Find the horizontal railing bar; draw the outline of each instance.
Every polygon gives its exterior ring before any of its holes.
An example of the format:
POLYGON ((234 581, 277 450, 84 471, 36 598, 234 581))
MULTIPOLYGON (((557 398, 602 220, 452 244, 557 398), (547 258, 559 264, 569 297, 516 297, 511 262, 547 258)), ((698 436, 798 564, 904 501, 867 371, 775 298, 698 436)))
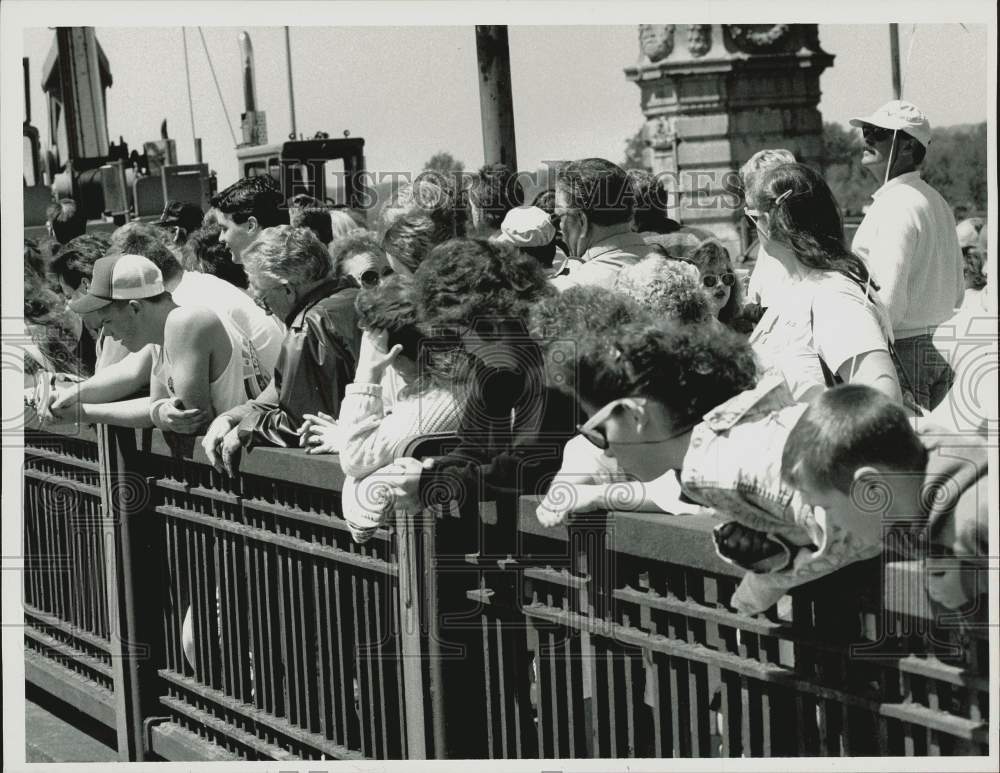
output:
POLYGON ((25 615, 35 619, 44 626, 56 629, 70 636, 74 637, 95 648, 105 651, 110 655, 111 651, 111 641, 95 635, 43 611, 26 602, 22 602, 25 615))
POLYGON ((25 637, 48 649, 53 651, 66 658, 98 673, 109 680, 113 680, 113 674, 111 666, 89 654, 81 652, 66 643, 26 626, 24 630, 25 637))
MULTIPOLYGON (((632 588, 614 589, 613 594, 615 598, 644 607, 680 614, 686 617, 713 622, 756 634, 775 637, 788 642, 835 654, 845 654, 845 647, 803 635, 802 629, 795 626, 763 619, 748 617, 728 610, 710 607, 690 600, 682 600, 672 596, 653 595, 649 592, 639 591, 632 588)), ((910 666, 906 670, 961 686, 972 686, 978 678, 970 675, 962 669, 936 661, 934 665, 912 654, 909 658, 910 666)), ((877 652, 865 653, 865 659, 887 665, 891 663, 903 667, 899 654, 879 656, 877 652)), ((987 680, 977 680, 985 685, 982 689, 989 690, 987 680)), ((862 646, 870 642, 860 641, 855 643, 862 646)))
POLYGON ((362 753, 337 744, 322 736, 284 722, 270 714, 259 710, 198 682, 168 669, 162 669, 158 671, 162 678, 180 688, 196 694, 201 698, 218 704, 227 710, 247 720, 261 725, 320 751, 337 759, 366 759, 362 753))
POLYGON ((334 529, 345 532, 349 532, 349 528, 344 520, 340 518, 321 515, 292 506, 278 505, 254 497, 243 497, 242 502, 243 507, 258 512, 263 512, 293 521, 311 524, 334 529))
POLYGON ((180 700, 167 696, 161 696, 160 701, 162 705, 225 737, 231 738, 242 745, 280 761, 294 761, 300 758, 243 730, 236 727, 180 700))
MULTIPOLYGON (((711 665, 768 683, 841 704, 853 706, 887 716, 895 716, 884 713, 884 709, 902 704, 887 704, 865 697, 809 682, 797 677, 792 670, 775 664, 749 660, 734 654, 714 651, 701 644, 678 641, 661 635, 644 632, 609 621, 600 621, 578 614, 539 604, 523 606, 524 615, 577 630, 586 631, 592 635, 690 661, 711 665)), ((985 724, 937 711, 926 709, 941 721, 934 728, 969 740, 985 724)), ((913 713, 914 717, 926 717, 925 713, 913 713)), ((901 709, 890 709, 898 713, 901 709)))
POLYGON ((80 458, 81 457, 71 456, 59 451, 29 445, 24 447, 25 457, 32 457, 56 462, 70 466, 76 467, 95 472, 100 472, 101 468, 99 462, 80 458))
POLYGON ((971 673, 966 669, 944 663, 935 658, 908 655, 898 659, 899 670, 962 687, 966 687, 986 692, 990 689, 989 680, 971 673))
POLYGON ((586 588, 590 579, 589 576, 577 576, 564 571, 545 568, 540 568, 532 567, 523 569, 523 576, 527 578, 539 580, 554 584, 560 585, 565 588, 576 589, 586 588))
POLYGON ((214 529, 231 533, 256 541, 282 546, 296 552, 310 555, 384 574, 393 577, 398 576, 398 567, 383 560, 349 552, 336 547, 307 541, 207 515, 168 505, 158 505, 155 511, 166 516, 181 519, 214 529))
POLYGON ((149 746, 151 751, 168 761, 184 762, 189 761, 223 761, 238 760, 237 756, 211 741, 205 739, 174 722, 166 721, 151 727, 149 733, 149 746))
POLYGON ((727 610, 709 606, 690 600, 683 600, 676 597, 659 595, 652 591, 640 591, 629 587, 613 590, 613 597, 620 600, 649 608, 683 615, 736 628, 761 635, 778 636, 784 639, 790 639, 796 636, 796 629, 790 626, 765 619, 751 617, 727 610))
POLYGON ((606 522, 608 539, 607 550, 618 554, 672 563, 718 575, 740 577, 744 571, 724 561, 715 552, 711 530, 723 520, 714 515, 675 515, 664 513, 633 511, 616 511, 608 513, 576 514, 566 523, 552 527, 541 526, 535 512, 541 499, 535 496, 522 496, 519 501, 519 531, 526 534, 567 542, 571 528, 591 526, 599 527, 606 522))
POLYGON ((99 498, 101 494, 100 489, 96 486, 91 485, 67 476, 57 473, 46 472, 26 467, 23 471, 25 477, 49 483, 81 492, 95 498, 99 498))
POLYGON ((25 681, 58 698, 112 729, 116 728, 115 699, 113 693, 99 683, 71 670, 39 653, 26 649, 24 653, 25 681))
POLYGON ((911 702, 907 703, 881 704, 880 709, 881 715, 938 731, 976 743, 988 743, 989 730, 987 723, 972 720, 911 702))
POLYGON ((156 481, 156 486, 163 489, 175 491, 187 495, 195 495, 201 497, 210 499, 228 504, 238 505, 240 501, 240 496, 232 493, 204 487, 200 486, 191 486, 184 482, 169 478, 158 478, 156 481))
MULTIPOLYGON (((301 449, 290 449, 258 447, 241 456, 239 474, 252 476, 336 491, 342 490, 345 477, 339 463, 339 455, 311 455, 303 453, 301 449)), ((160 431, 154 431, 145 438, 143 429, 136 432, 136 447, 155 456, 173 458, 174 453, 160 431)), ((200 442, 194 442, 193 455, 188 461, 201 466, 210 467, 200 442)))

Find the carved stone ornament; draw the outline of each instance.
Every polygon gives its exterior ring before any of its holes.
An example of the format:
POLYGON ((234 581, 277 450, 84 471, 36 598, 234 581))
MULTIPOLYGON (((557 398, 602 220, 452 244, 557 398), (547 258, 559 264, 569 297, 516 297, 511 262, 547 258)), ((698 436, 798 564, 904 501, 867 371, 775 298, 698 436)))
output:
POLYGON ((769 25, 765 24, 755 25, 727 25, 730 36, 739 49, 748 53, 768 51, 778 48, 784 45, 790 31, 790 25, 786 24, 769 25))
POLYGON ((712 26, 708 24, 701 24, 697 25, 689 25, 687 33, 687 45, 689 53, 695 57, 699 57, 703 56, 710 50, 712 43, 712 26))
POLYGON ((639 37, 641 53, 651 61, 655 63, 669 56, 673 49, 675 25, 654 25, 644 24, 639 26, 639 37))
POLYGON ((664 116, 660 116, 656 121, 655 125, 651 126, 650 139, 652 145, 657 146, 669 145, 673 143, 676 137, 676 125, 674 119, 664 116))

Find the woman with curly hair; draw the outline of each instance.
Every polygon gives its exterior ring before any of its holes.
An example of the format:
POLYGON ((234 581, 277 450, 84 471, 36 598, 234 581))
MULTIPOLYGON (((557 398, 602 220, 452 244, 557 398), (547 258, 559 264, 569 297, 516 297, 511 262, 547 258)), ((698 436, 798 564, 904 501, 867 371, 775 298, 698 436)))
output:
POLYGON ((837 383, 866 383, 899 402, 903 398, 891 354, 892 328, 886 311, 877 294, 878 287, 863 260, 845 246, 841 215, 836 200, 820 174, 802 164, 783 164, 769 171, 750 195, 746 213, 755 223, 764 249, 782 263, 789 277, 777 302, 772 304, 756 326, 750 340, 766 369, 783 374, 796 399, 806 399, 837 383))
POLYGON ((579 415, 575 401, 546 382, 542 345, 529 334, 526 322, 530 306, 553 293, 537 261, 506 245, 479 239, 454 239, 433 249, 415 273, 417 307, 422 323, 438 342, 456 341, 471 358, 471 374, 466 383, 465 405, 458 433, 459 445, 449 454, 429 460, 398 459, 385 480, 393 487, 399 506, 458 501, 464 512, 474 512, 480 500, 497 501, 499 517, 516 519, 518 494, 543 493, 559 462, 559 451, 571 436, 579 415))
POLYGON ((397 456, 401 445, 413 436, 457 430, 461 406, 454 382, 463 374, 459 364, 437 352, 418 327, 412 282, 409 278, 394 275, 377 286, 362 291, 356 301, 360 324, 364 330, 355 379, 347 387, 338 420, 324 414, 306 414, 301 434, 308 453, 340 453, 340 466, 346 475, 342 496, 343 513, 355 541, 360 543, 368 540, 387 515, 391 502, 381 495, 378 470, 391 463, 397 456), (394 370, 404 387, 394 396, 392 412, 387 412, 383 393, 388 370, 394 370))

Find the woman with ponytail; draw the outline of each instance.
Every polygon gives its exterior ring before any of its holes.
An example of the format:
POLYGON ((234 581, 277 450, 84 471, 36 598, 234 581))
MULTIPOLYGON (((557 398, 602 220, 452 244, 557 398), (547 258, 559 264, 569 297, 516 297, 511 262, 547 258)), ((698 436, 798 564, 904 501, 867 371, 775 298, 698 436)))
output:
POLYGON ((763 247, 782 263, 791 279, 755 327, 750 342, 766 371, 782 373, 796 399, 808 401, 826 387, 839 383, 865 383, 881 391, 896 401, 903 399, 890 352, 892 334, 887 312, 877 296, 878 287, 863 260, 846 248, 839 206, 822 176, 803 164, 783 164, 769 171, 747 202, 746 215, 755 222, 763 247))

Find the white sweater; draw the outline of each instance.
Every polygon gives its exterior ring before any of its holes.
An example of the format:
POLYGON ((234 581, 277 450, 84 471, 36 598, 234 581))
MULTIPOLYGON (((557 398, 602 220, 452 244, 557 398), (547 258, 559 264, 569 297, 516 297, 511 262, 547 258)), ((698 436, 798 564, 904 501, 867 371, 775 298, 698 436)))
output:
POLYGON ((348 384, 337 423, 343 432, 343 444, 340 454, 340 464, 346 476, 342 494, 343 514, 357 543, 369 539, 391 510, 391 498, 379 483, 377 471, 393 462, 400 452, 402 443, 415 436, 429 433, 453 431, 458 428, 461 406, 451 391, 436 388, 416 395, 398 394, 392 413, 385 413, 382 396, 382 386, 378 384, 348 384))
POLYGON ((853 239, 852 250, 866 260, 880 286, 880 295, 889 312, 895 339, 925 334, 950 317, 961 302, 964 290, 963 261, 951 208, 937 191, 920 178, 919 170, 896 176, 873 193, 873 202, 853 239))

